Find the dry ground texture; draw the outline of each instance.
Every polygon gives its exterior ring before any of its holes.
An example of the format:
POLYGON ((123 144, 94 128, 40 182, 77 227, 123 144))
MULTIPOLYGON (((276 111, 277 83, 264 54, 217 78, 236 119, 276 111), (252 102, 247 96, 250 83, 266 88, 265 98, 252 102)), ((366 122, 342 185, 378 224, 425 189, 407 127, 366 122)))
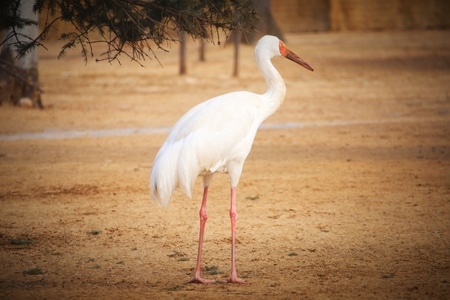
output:
MULTIPOLYGON (((224 284, 202 285, 186 283, 192 278, 198 237, 198 212, 202 190, 201 180, 197 180, 192 201, 177 190, 168 208, 162 208, 150 200, 148 188, 149 173, 154 156, 167 135, 167 129, 190 107, 213 96, 235 90, 265 91, 265 84, 252 59, 252 47, 243 47, 240 78, 231 78, 232 47, 209 46, 206 63, 197 63, 197 45, 189 44, 189 76, 177 77, 177 47, 159 55, 163 68, 154 60, 146 62, 145 68, 126 62, 121 66, 91 61, 85 66, 76 50, 60 61, 55 59, 56 49, 41 52, 40 73, 47 108, 42 111, 4 106, 0 108, 0 299, 125 299, 448 299, 450 292, 450 31, 428 31, 287 35, 286 44, 316 68, 313 73, 281 58, 273 60, 286 82, 288 93, 286 101, 277 113, 266 121, 257 136, 243 172, 238 190, 238 233, 237 262, 238 272, 249 284, 224 284)), ((211 186, 204 258, 204 277, 222 280, 229 276, 230 264, 229 188, 226 175, 216 175, 211 186)))

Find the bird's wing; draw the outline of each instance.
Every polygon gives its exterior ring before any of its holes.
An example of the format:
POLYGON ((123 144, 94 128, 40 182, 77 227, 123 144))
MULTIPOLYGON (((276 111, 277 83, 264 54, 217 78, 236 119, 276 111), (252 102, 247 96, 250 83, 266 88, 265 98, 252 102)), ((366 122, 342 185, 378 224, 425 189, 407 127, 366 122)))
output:
POLYGON ((235 92, 216 97, 195 106, 182 116, 173 127, 167 140, 172 143, 185 138, 189 135, 193 134, 202 129, 207 129, 208 131, 225 134, 223 132, 233 130, 236 135, 245 134, 249 127, 258 119, 259 111, 262 105, 260 99, 260 95, 248 92, 235 92))
POLYGON ((202 172, 214 172, 227 169, 231 161, 238 165, 242 165, 250 150, 258 127, 262 121, 260 117, 262 104, 259 95, 248 92, 236 92, 217 97, 196 106, 189 111, 176 123, 168 137, 167 143, 180 146, 177 165, 179 182, 189 196, 195 178, 202 172))

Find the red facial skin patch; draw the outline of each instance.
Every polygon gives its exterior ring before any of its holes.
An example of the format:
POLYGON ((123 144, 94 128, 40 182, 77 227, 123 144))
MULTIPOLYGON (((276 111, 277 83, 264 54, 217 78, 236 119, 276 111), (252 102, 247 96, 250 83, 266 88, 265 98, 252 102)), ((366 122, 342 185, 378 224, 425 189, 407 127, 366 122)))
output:
POLYGON ((285 44, 280 39, 279 45, 279 49, 280 53, 282 56, 286 56, 288 54, 288 50, 285 44))

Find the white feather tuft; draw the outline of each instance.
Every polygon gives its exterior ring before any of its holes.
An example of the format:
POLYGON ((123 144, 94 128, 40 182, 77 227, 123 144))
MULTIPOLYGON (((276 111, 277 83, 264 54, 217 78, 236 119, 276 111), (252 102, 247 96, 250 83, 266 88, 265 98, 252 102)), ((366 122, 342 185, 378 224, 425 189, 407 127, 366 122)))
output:
POLYGON ((176 143, 168 147, 166 142, 161 148, 154 161, 151 172, 150 181, 150 188, 152 199, 164 206, 168 206, 171 196, 178 184, 177 169, 177 164, 175 163, 178 159, 181 147, 181 143, 176 143))

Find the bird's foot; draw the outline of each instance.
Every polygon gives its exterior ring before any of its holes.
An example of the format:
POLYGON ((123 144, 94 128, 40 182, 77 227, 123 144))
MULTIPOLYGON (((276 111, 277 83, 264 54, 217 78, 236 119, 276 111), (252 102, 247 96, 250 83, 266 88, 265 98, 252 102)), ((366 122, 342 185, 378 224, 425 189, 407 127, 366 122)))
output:
POLYGON ((190 281, 188 282, 190 283, 194 283, 207 284, 216 283, 216 280, 206 279, 203 278, 199 276, 194 276, 194 278, 190 281))
POLYGON ((248 283, 245 280, 240 278, 236 276, 231 276, 228 280, 229 283, 236 283, 241 284, 248 283))

